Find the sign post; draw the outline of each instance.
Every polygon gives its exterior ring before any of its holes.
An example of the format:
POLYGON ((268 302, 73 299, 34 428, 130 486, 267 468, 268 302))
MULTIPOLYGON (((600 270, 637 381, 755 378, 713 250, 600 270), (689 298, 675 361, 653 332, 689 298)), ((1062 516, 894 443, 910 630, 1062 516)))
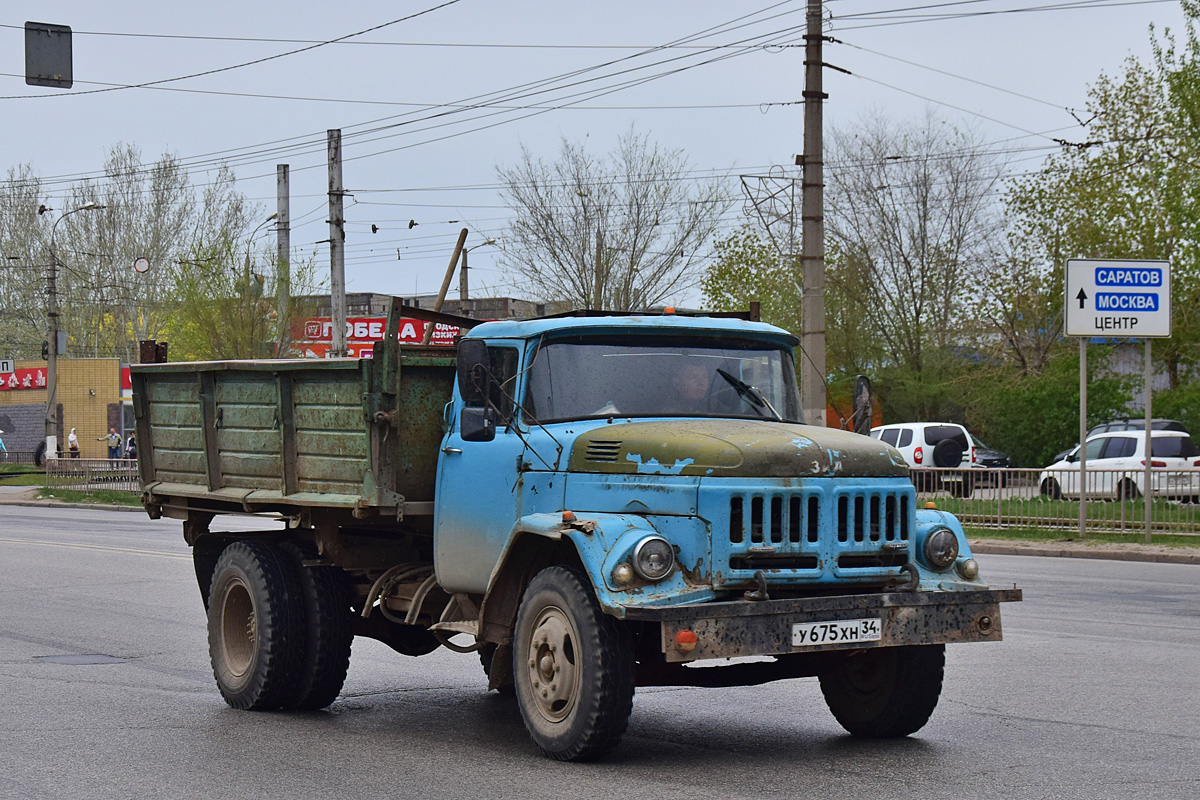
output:
POLYGON ((1151 434, 1152 394, 1151 338, 1170 338, 1171 332, 1170 263, 1165 261, 1131 261, 1088 259, 1073 259, 1066 262, 1065 301, 1065 331, 1067 335, 1080 337, 1080 537, 1086 534, 1086 345, 1089 337, 1141 338, 1145 340, 1144 368, 1145 376, 1145 476, 1143 490, 1145 509, 1145 542, 1151 541, 1152 515, 1152 438, 1151 434))

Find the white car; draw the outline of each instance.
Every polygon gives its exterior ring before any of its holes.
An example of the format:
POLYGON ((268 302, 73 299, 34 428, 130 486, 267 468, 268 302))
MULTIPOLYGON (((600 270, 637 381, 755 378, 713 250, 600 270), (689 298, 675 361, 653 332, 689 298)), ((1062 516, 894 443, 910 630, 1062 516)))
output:
MULTIPOLYGON (((911 468, 921 470, 932 467, 970 469, 976 464, 976 443, 964 426, 954 423, 926 423, 889 424, 872 428, 870 435, 896 448, 911 468)), ((943 486, 956 496, 970 496, 974 481, 973 477, 954 472, 919 472, 914 476, 919 490, 930 491, 943 486)))
MULTIPOLYGON (((1088 496, 1118 499, 1133 499, 1145 493, 1145 431, 1122 431, 1098 434, 1086 440, 1088 496)), ((1153 430, 1151 434, 1151 492, 1153 496, 1200 499, 1200 452, 1188 434, 1179 431, 1153 430)), ((1042 495, 1052 498, 1080 496, 1079 465, 1080 454, 1078 445, 1062 459, 1040 472, 1039 483, 1042 495)))

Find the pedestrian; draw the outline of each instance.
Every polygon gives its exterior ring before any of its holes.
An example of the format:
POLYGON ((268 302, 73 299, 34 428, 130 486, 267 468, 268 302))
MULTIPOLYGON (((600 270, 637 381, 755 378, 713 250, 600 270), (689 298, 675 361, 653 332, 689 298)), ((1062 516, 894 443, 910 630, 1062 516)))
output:
POLYGON ((121 443, 121 436, 115 430, 115 428, 110 428, 110 433, 104 437, 98 437, 95 441, 106 441, 108 450, 108 458, 112 460, 120 459, 121 443))
POLYGON ((75 428, 71 428, 68 437, 68 444, 69 454, 71 458, 79 458, 80 454, 78 437, 75 428))
POLYGON ((4 452, 7 453, 7 449, 3 440, 2 436, 4 433, 4 431, 0 429, 0 452, 4 452))
POLYGON ((125 458, 136 460, 137 458, 137 447, 135 438, 135 434, 131 433, 126 444, 125 451, 125 458))

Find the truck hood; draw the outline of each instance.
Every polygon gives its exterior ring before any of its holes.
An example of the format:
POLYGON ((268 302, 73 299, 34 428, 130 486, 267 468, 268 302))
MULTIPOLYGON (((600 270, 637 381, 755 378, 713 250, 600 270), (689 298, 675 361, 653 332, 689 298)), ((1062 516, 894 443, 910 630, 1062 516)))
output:
POLYGON ((580 435, 574 442, 568 467, 572 472, 733 477, 863 477, 906 476, 909 468, 898 451, 881 441, 850 432, 798 424, 748 420, 708 419, 688 419, 607 424, 580 435))

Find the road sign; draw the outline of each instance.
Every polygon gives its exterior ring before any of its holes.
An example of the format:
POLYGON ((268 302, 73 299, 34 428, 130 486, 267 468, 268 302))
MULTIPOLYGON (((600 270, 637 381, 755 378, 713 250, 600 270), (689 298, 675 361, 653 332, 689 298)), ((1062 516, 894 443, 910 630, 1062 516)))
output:
POLYGON ((15 362, 11 359, 0 359, 0 374, 7 374, 15 372, 15 362))
POLYGON ((1075 259, 1067 261, 1065 303, 1066 334, 1070 336, 1104 336, 1118 338, 1141 338, 1170 337, 1171 331, 1170 264, 1165 261, 1130 261, 1075 259))

